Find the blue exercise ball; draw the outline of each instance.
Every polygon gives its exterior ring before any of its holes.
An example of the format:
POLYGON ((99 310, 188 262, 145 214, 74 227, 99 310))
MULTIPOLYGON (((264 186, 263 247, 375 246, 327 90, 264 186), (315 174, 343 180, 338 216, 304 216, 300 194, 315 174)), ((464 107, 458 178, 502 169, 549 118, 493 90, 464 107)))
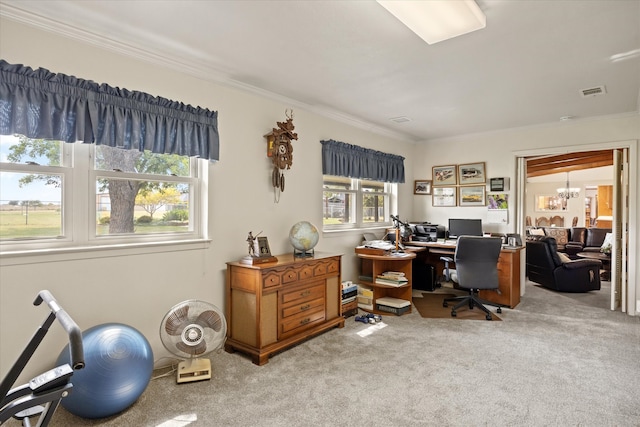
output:
MULTIPOLYGON (((85 418, 101 418, 110 416, 120 412, 127 408, 137 400, 147 387, 153 371, 153 354, 149 342, 139 331, 132 327, 117 323, 109 323, 92 327, 83 332, 83 343, 85 368, 74 372, 71 381, 73 388, 68 396, 60 404, 73 414, 85 418)), ((57 366, 71 362, 68 344, 62 351, 57 360, 57 366)))

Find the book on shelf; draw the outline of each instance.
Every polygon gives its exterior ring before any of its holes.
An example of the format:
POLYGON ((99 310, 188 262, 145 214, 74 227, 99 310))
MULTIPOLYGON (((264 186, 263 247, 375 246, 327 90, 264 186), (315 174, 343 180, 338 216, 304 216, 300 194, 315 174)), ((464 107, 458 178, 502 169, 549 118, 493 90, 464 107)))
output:
POLYGON ((358 302, 358 308, 360 308, 364 310, 368 310, 372 311, 373 309, 373 304, 366 304, 358 302))
POLYGON ((405 273, 404 272, 394 271, 386 271, 380 274, 383 276, 389 276, 404 277, 405 275, 405 273))
POLYGON ((358 307, 367 310, 373 310, 373 290, 365 286, 358 285, 357 299, 358 303, 358 307))
POLYGON ((379 277, 398 280, 401 279, 406 279, 405 273, 401 272, 391 271, 386 271, 377 276, 378 277, 379 277))
POLYGON ((399 280, 387 279, 379 277, 375 280, 376 285, 377 284, 381 284, 393 286, 401 286, 406 285, 409 281, 405 279, 406 280, 399 280))
POLYGON ((375 283, 380 284, 392 285, 396 286, 400 286, 408 283, 408 280, 403 272, 387 271, 382 273, 376 277, 375 283))
POLYGON ((346 298, 343 298, 342 301, 342 305, 350 303, 356 300, 356 295, 346 298))

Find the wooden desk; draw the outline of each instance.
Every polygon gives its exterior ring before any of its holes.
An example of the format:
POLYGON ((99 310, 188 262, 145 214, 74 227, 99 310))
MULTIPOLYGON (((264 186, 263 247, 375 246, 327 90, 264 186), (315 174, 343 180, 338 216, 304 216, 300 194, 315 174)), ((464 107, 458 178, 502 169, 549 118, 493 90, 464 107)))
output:
MULTIPOLYGON (((521 286, 520 278, 521 274, 521 253, 524 247, 502 247, 498 262, 499 288, 500 293, 493 291, 485 290, 479 292, 479 296, 484 299, 514 308, 520 302, 521 286)), ((424 247, 428 248, 428 252, 424 255, 418 257, 415 262, 424 262, 435 266, 438 275, 444 268, 444 262, 440 260, 441 255, 453 257, 455 250, 455 243, 445 242, 411 242, 408 244, 420 247, 424 247)))

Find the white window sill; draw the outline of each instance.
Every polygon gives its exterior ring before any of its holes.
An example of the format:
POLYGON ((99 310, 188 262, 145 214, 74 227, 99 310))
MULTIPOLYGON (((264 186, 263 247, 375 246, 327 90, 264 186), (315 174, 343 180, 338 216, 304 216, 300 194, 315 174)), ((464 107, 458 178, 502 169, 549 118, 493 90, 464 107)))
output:
POLYGON ((169 252, 206 249, 210 246, 211 240, 207 239, 195 239, 191 240, 124 244, 116 244, 108 245, 45 249, 4 252, 0 253, 0 267, 15 265, 20 265, 47 262, 52 262, 89 259, 169 252))

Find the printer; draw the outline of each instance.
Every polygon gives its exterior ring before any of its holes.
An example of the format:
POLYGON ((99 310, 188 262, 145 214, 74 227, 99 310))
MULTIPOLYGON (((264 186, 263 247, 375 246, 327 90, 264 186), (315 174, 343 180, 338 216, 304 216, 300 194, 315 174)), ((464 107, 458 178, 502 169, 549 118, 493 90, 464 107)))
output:
POLYGON ((410 239, 414 241, 429 242, 435 242, 439 239, 443 239, 446 237, 445 228, 444 226, 434 224, 426 223, 411 223, 412 235, 410 239))

